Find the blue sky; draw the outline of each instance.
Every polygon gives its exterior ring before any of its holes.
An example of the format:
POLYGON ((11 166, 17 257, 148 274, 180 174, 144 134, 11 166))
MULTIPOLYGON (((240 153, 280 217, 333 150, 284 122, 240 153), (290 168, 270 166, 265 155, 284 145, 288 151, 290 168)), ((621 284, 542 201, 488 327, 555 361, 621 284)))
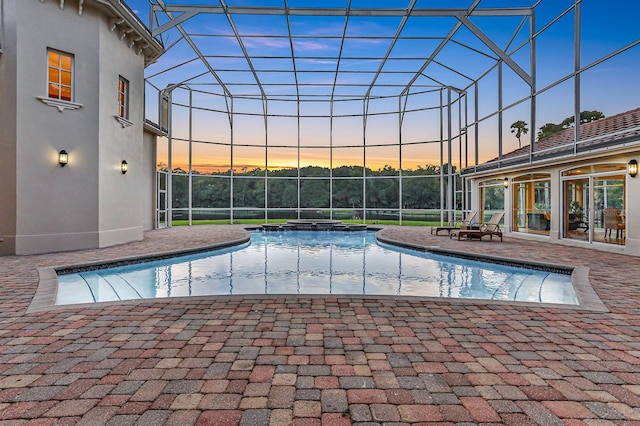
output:
MULTIPOLYGON (((470 17, 472 28, 461 26, 420 76, 416 74, 458 21, 452 17, 412 17, 407 20, 386 62, 380 60, 390 48, 391 40, 402 22, 402 17, 350 16, 343 45, 340 38, 344 30, 345 16, 290 16, 295 64, 292 58, 286 18, 280 15, 238 15, 233 15, 234 26, 242 36, 243 45, 267 97, 277 100, 269 103, 269 112, 288 114, 290 105, 277 99, 323 100, 303 104, 304 114, 328 115, 328 100, 397 95, 413 80, 412 93, 431 90, 441 84, 465 89, 494 65, 498 56, 472 32, 476 29, 509 54, 510 58, 528 74, 532 73, 528 40, 529 19, 520 16, 470 17)), ((536 89, 542 90, 565 79, 562 83, 539 94, 536 118, 538 128, 548 122, 559 122, 573 113, 574 17, 573 0, 481 0, 479 8, 528 6, 535 4, 536 32, 545 29, 536 38, 536 89), (566 11, 565 15, 549 26, 550 22, 566 11)), ((220 14, 200 14, 184 22, 183 27, 233 96, 260 96, 255 77, 226 17, 220 14)), ((598 0, 582 0, 580 66, 588 67, 607 56, 640 40, 640 27, 634 22, 640 14, 640 2, 624 0, 598 0)), ((614 58, 585 70, 581 78, 581 110, 597 109, 609 115, 639 107, 640 90, 635 77, 640 59, 640 45, 635 45, 614 58)), ((186 80, 195 87, 222 93, 222 89, 185 40, 173 29, 163 34, 164 43, 171 48, 158 62, 147 69, 150 83, 158 88, 186 80)), ((498 107, 498 73, 496 69, 479 80, 478 100, 480 118, 489 117, 480 126, 480 137, 490 141, 497 140, 497 120, 490 117, 498 107)), ((503 108, 529 96, 529 86, 506 65, 503 69, 503 108)), ((529 121, 529 107, 526 101, 504 112, 503 130, 507 136, 509 123, 521 119, 529 121)), ((351 8, 405 7, 410 1, 352 0, 351 8)), ((288 0, 288 7, 346 7, 348 0, 317 1, 288 0)), ((468 7, 472 0, 418 0, 415 7, 468 7)), ((227 0, 226 6, 284 7, 284 0, 255 1, 227 0)), ((127 0, 129 5, 145 23, 149 22, 148 0, 127 0)), ((394 133, 393 126, 379 118, 373 122, 379 128, 370 138, 382 138, 394 133)), ((334 107, 346 115, 362 113, 362 102, 345 102, 334 107)), ((236 111, 261 114, 262 103, 237 101, 236 111)), ((370 104, 371 112, 398 109, 398 100, 395 96, 384 105, 381 100, 370 104)), ((480 158, 497 155, 495 143, 485 143, 480 158)), ((505 137, 505 149, 517 148, 517 141, 510 135, 505 137)), ((201 0, 180 0, 166 4, 206 4, 201 0)), ((473 106, 476 93, 470 93, 468 103, 473 106)), ((425 96, 431 103, 438 97, 425 96)))
MULTIPOLYGON (((640 30, 633 20, 640 15, 640 3, 621 0, 608 1, 605 9, 598 0, 584 0, 582 4, 582 65, 586 65, 640 38, 640 30)), ((338 56, 345 17, 309 17, 291 16, 291 28, 294 35, 293 46, 296 55, 314 58, 299 60, 296 65, 303 82, 333 83, 333 75, 324 72, 336 70, 336 62, 325 58, 338 56), (309 70, 319 70, 318 74, 310 75, 309 70), (337 37, 329 39, 320 36, 337 37)), ((234 24, 240 33, 249 36, 242 39, 249 56, 277 56, 281 59, 253 58, 257 69, 280 69, 284 72, 260 75, 260 80, 273 83, 292 80, 293 64, 286 58, 291 55, 285 16, 234 15, 234 24)), ((246 61, 222 56, 243 56, 225 15, 201 14, 184 23, 183 27, 191 33, 202 54, 216 56, 211 62, 214 69, 219 69, 221 76, 234 75, 225 81, 244 83, 255 82, 246 61), (235 73, 224 71, 230 69, 241 70, 235 73)), ((344 43, 342 55, 357 59, 345 60, 340 64, 340 70, 369 72, 361 80, 370 80, 381 64, 371 57, 383 57, 401 21, 400 17, 371 18, 367 17, 350 17, 346 37, 381 37, 364 39, 348 38, 344 43)), ((430 65, 427 74, 437 81, 463 88, 471 82, 467 77, 476 78, 494 63, 496 55, 466 28, 462 26, 452 39, 458 43, 450 43, 437 58, 439 63, 430 65), (459 71, 464 77, 449 71, 446 67, 459 71)), ((573 70, 573 13, 571 12, 547 30, 537 40, 538 57, 537 76, 539 89, 566 75, 573 70)), ((381 83, 407 82, 424 64, 424 59, 438 46, 440 39, 426 40, 404 39, 397 42, 383 71, 397 72, 382 77, 381 83)), ((522 21, 521 17, 472 17, 473 23, 499 46, 505 49, 522 21)), ((400 37, 426 36, 444 37, 457 21, 453 18, 409 18, 400 37)), ((179 42, 155 65, 148 70, 147 75, 194 58, 196 54, 183 42, 179 42)), ((536 11, 536 25, 539 29, 572 4, 570 0, 544 0, 539 2, 536 11)), ((167 82, 192 77, 207 70, 197 60, 182 67, 167 78, 167 82)), ((127 0, 130 6, 145 23, 149 22, 148 0, 127 0)), ((244 6, 248 5, 282 7, 284 0, 258 1, 226 1, 227 6, 244 6)), ((471 0, 438 2, 433 0, 417 2, 416 7, 434 6, 467 7, 471 0)), ((531 72, 527 46, 511 55, 524 70, 531 72)), ((516 2, 510 1, 484 0, 479 7, 529 5, 533 0, 516 2)), ((390 3, 382 1, 353 1, 352 7, 382 7, 390 3)), ((527 39, 526 22, 525 27, 517 34, 510 46, 517 46, 527 39)), ((180 37, 176 30, 163 34, 167 46, 180 37)), ((288 1, 289 7, 309 7, 318 2, 288 1)), ((347 0, 323 2, 322 7, 345 7, 347 0)), ((346 83, 356 80, 356 76, 346 73, 337 77, 346 83)), ((179 1, 178 4, 202 4, 202 1, 179 1)), ((394 8, 409 3, 394 1, 394 8)), ((437 84, 425 78, 423 84, 437 84)), ((244 92, 256 92, 252 86, 244 92)))

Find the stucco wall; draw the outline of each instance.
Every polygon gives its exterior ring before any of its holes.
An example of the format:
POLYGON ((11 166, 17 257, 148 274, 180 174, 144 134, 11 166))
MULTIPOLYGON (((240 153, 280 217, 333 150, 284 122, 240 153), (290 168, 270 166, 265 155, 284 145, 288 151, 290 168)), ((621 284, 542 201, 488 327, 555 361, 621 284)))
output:
POLYGON ((563 196, 561 175, 563 171, 587 165, 613 163, 623 165, 632 159, 640 160, 640 150, 632 148, 623 148, 610 154, 602 153, 594 153, 590 155, 586 155, 579 159, 564 159, 556 163, 543 166, 522 166, 515 170, 504 171, 500 173, 486 173, 476 176, 472 180, 472 209, 479 210, 479 183, 485 180, 492 179, 503 180, 506 176, 510 179, 528 173, 550 173, 551 185, 551 218, 549 235, 545 236, 512 231, 513 214, 512 207, 512 188, 505 192, 505 233, 513 237, 548 241, 554 243, 572 246, 587 246, 599 250, 622 253, 636 256, 640 256, 640 198, 635 194, 640 194, 640 175, 634 178, 625 173, 625 195, 626 221, 624 245, 596 242, 590 243, 573 239, 562 238, 563 196))
POLYGON ((145 172, 143 162, 143 144, 144 56, 138 54, 128 46, 128 42, 121 40, 119 31, 110 32, 108 21, 105 16, 97 27, 99 35, 100 86, 99 139, 100 174, 99 191, 99 216, 100 246, 106 246, 126 241, 142 239, 142 220, 144 208, 144 191, 148 190, 142 183, 145 172), (132 126, 124 127, 114 118, 118 112, 117 96, 119 76, 123 77, 129 81, 129 120, 132 126), (120 170, 122 160, 128 161, 129 171, 123 175, 120 170))
POLYGON ((0 77, 3 89, 0 93, 2 152, 7 154, 8 164, 1 168, 0 235, 8 235, 0 245, 0 254, 26 254, 92 248, 142 239, 143 219, 149 210, 149 171, 143 155, 143 85, 144 57, 129 47, 127 39, 121 41, 119 32, 111 32, 108 17, 92 3, 85 3, 80 16, 76 2, 69 3, 61 10, 59 2, 5 0, 5 14, 21 25, 15 25, 15 35, 5 36, 6 51, 0 59, 0 77), (74 54, 74 89, 73 102, 81 105, 79 109, 61 111, 42 102, 37 97, 47 97, 47 47, 74 54), (130 81, 130 118, 132 126, 124 128, 116 121, 119 74, 130 81), (69 164, 63 168, 58 165, 57 156, 62 148, 69 153, 69 164), (124 158, 131 166, 126 176, 120 172, 120 163, 124 158), (8 48, 13 36, 15 45, 13 57, 8 48), (8 93, 10 87, 15 87, 15 93, 8 93))
POLYGON ((17 233, 16 250, 18 254, 95 247, 98 241, 97 229, 98 213, 97 207, 98 163, 98 85, 99 67, 96 47, 98 42, 96 30, 98 16, 89 9, 81 16, 71 6, 62 10, 51 2, 18 1, 18 21, 31 23, 18 26, 18 96, 16 104, 18 113, 17 196, 17 233), (55 108, 44 104, 36 97, 47 96, 47 47, 74 54, 74 101, 83 105, 77 110, 60 112, 55 108), (64 148, 69 154, 69 164, 63 168, 57 164, 57 153, 64 148))
POLYGON ((15 108, 16 90, 14 83, 16 76, 16 35, 15 16, 16 0, 4 0, 2 21, 2 53, 0 53, 0 149, 2 155, 2 165, 0 169, 0 255, 12 254, 15 250, 16 200, 16 166, 15 162, 16 152, 16 112, 15 108))

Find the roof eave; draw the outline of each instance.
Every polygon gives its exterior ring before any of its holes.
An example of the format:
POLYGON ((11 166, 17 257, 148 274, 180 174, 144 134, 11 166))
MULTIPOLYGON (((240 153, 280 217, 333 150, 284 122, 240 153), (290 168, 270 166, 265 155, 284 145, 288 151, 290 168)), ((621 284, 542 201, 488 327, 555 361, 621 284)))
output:
POLYGON ((120 0, 93 0, 94 2, 107 8, 118 21, 113 21, 113 25, 125 28, 134 34, 136 40, 132 47, 138 49, 137 54, 144 54, 146 66, 156 61, 164 52, 164 48, 160 42, 152 36, 150 31, 132 11, 129 7, 120 0))
POLYGON ((528 156, 504 160, 484 163, 477 167, 469 167, 461 170, 461 176, 468 178, 480 178, 506 174, 518 170, 538 168, 560 164, 566 164, 568 159, 575 161, 581 161, 593 158, 601 158, 604 152, 611 155, 629 152, 630 148, 640 148, 640 138, 637 136, 631 136, 627 138, 616 140, 614 144, 608 144, 594 148, 587 149, 574 153, 572 149, 567 154, 563 153, 535 160, 528 161, 528 156), (511 165, 500 165, 510 160, 513 164, 511 165), (486 166, 486 170, 477 170, 482 166, 486 166))

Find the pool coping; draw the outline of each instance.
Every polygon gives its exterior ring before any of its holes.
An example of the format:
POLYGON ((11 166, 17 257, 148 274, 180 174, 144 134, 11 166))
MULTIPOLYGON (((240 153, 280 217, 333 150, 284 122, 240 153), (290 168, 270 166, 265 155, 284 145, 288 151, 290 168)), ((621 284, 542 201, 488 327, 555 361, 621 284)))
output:
MULTIPOLYGON (((223 295, 189 296, 179 297, 196 300, 213 296, 233 298, 242 297, 263 297, 267 298, 296 297, 320 297, 369 299, 374 298, 398 298, 457 303, 518 305, 551 308, 582 310, 601 312, 610 312, 600 299, 591 285, 589 278, 589 268, 582 266, 569 266, 486 255, 482 255, 442 248, 437 246, 427 246, 404 242, 381 236, 378 231, 375 238, 381 242, 396 246, 453 257, 475 260, 480 260, 494 263, 562 273, 571 275, 571 282, 578 300, 578 305, 465 298, 451 298, 419 296, 362 295, 280 294, 258 295, 251 294, 243 295, 223 295)), ((146 262, 238 246, 249 241, 251 237, 249 231, 255 228, 246 227, 247 235, 228 242, 185 249, 172 250, 150 255, 139 255, 86 263, 38 268, 38 286, 26 313, 30 313, 79 307, 86 308, 104 306, 104 304, 123 303, 139 303, 147 301, 175 300, 175 297, 125 300, 64 305, 56 305, 55 300, 58 288, 58 272, 71 273, 146 262)), ((381 231, 381 227, 371 227, 370 230, 381 231)))
MULTIPOLYGON (((37 268, 38 276, 39 274, 38 286, 26 313, 40 312, 49 310, 74 306, 93 305, 97 303, 112 303, 116 302, 97 302, 85 304, 55 305, 55 300, 58 288, 58 273, 67 274, 83 271, 95 270, 110 267, 115 267, 147 262, 200 253, 232 247, 241 245, 250 241, 251 236, 248 230, 246 236, 220 243, 191 248, 165 251, 161 253, 131 256, 112 259, 105 261, 98 261, 69 265, 65 265, 37 268)), ((120 303, 125 301, 116 301, 120 303)), ((142 299, 134 299, 139 301, 142 299)))
MULTIPOLYGON (((428 246, 400 241, 387 237, 382 236, 378 233, 376 237, 378 241, 400 247, 412 249, 425 252, 470 260, 477 260, 504 265, 522 267, 539 270, 567 274, 571 276, 571 282, 578 300, 578 305, 562 304, 556 304, 529 302, 537 306, 560 306, 575 309, 581 309, 598 312, 609 312, 609 310, 596 293, 591 284, 589 278, 589 268, 585 266, 570 266, 541 262, 479 254, 442 248, 438 246, 428 246)), ((516 301, 504 301, 510 303, 527 303, 516 301)), ((466 299, 469 300, 487 300, 485 299, 466 299)))

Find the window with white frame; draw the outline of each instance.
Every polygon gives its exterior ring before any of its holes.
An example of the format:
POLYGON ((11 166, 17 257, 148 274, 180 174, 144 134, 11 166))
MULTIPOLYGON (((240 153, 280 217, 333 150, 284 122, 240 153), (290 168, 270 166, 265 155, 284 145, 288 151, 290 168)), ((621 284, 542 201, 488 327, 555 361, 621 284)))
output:
POLYGON ((124 119, 129 119, 129 81, 121 76, 119 77, 118 92, 118 116, 124 119))
POLYGON ((479 222, 485 222, 489 220, 494 213, 498 213, 505 212, 505 193, 504 180, 500 179, 491 179, 479 183, 480 207, 480 213, 479 222))
POLYGON ((73 98, 73 55, 52 49, 47 49, 48 71, 48 97, 54 99, 71 102, 73 98))
POLYGON ((533 173, 519 176, 512 179, 512 231, 517 232, 530 233, 542 235, 549 235, 551 223, 551 176, 547 173, 533 173))

